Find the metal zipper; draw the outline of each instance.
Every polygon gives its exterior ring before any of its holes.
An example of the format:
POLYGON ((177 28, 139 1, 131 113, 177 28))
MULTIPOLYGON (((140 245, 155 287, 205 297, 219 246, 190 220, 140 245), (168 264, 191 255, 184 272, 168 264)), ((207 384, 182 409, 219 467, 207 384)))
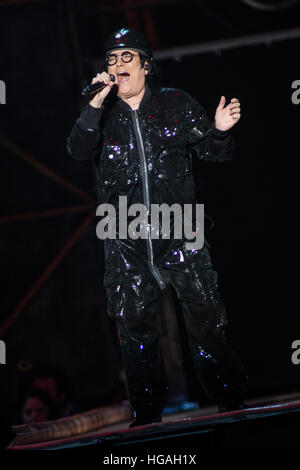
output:
MULTIPOLYGON (((143 142, 139 122, 138 113, 135 109, 132 112, 134 128, 137 140, 138 148, 140 156, 142 172, 143 188, 143 194, 145 203, 149 214, 151 209, 150 207, 149 186, 148 177, 147 166, 143 142)), ((153 249, 151 235, 151 225, 147 222, 147 244, 148 262, 150 270, 155 278, 157 282, 162 290, 166 287, 166 285, 158 268, 154 263, 153 256, 153 249)))

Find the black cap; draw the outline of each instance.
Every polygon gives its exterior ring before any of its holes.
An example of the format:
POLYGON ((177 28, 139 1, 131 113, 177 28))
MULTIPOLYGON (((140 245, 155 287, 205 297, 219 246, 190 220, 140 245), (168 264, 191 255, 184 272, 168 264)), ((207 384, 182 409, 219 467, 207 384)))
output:
POLYGON ((145 54, 150 57, 152 57, 152 52, 149 48, 147 44, 146 40, 143 34, 139 32, 124 28, 122 28, 109 35, 105 43, 104 50, 106 56, 109 51, 121 48, 126 48, 139 51, 145 54))

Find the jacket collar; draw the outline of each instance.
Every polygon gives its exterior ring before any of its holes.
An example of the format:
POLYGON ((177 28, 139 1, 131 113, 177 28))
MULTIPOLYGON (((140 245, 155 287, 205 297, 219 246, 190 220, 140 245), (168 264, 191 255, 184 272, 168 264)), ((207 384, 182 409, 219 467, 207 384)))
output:
MULTIPOLYGON (((141 101, 138 109, 139 111, 143 111, 150 99, 152 93, 150 88, 146 82, 145 91, 145 92, 141 101)), ((117 96, 115 97, 116 101, 116 105, 121 107, 123 111, 131 112, 132 110, 130 106, 127 103, 117 96)))

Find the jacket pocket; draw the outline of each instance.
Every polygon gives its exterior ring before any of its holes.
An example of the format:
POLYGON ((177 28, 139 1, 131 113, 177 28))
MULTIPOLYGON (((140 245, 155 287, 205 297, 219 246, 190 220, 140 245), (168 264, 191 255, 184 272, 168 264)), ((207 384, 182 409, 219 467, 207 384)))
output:
POLYGON ((165 150, 154 163, 153 173, 155 180, 169 180, 177 178, 183 177, 191 173, 191 166, 190 159, 186 155, 182 156, 174 154, 169 156, 165 150))
POLYGON ((128 168, 131 164, 131 150, 129 145, 122 145, 114 144, 116 145, 107 144, 103 145, 101 154, 100 159, 102 163, 109 171, 116 170, 124 168, 128 168))
POLYGON ((131 186, 138 183, 140 179, 139 170, 138 168, 133 168, 128 167, 124 168, 120 168, 119 170, 109 170, 103 171, 102 175, 103 187, 104 191, 112 190, 114 189, 119 192, 127 189, 131 186))

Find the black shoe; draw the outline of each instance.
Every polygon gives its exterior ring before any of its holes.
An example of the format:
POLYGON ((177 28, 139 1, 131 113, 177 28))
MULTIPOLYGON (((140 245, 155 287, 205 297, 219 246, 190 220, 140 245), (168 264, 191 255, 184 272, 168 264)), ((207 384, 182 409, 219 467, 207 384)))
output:
POLYGON ((150 417, 140 417, 135 419, 129 426, 129 428, 131 428, 148 424, 152 424, 161 422, 161 415, 156 415, 158 416, 150 417))

